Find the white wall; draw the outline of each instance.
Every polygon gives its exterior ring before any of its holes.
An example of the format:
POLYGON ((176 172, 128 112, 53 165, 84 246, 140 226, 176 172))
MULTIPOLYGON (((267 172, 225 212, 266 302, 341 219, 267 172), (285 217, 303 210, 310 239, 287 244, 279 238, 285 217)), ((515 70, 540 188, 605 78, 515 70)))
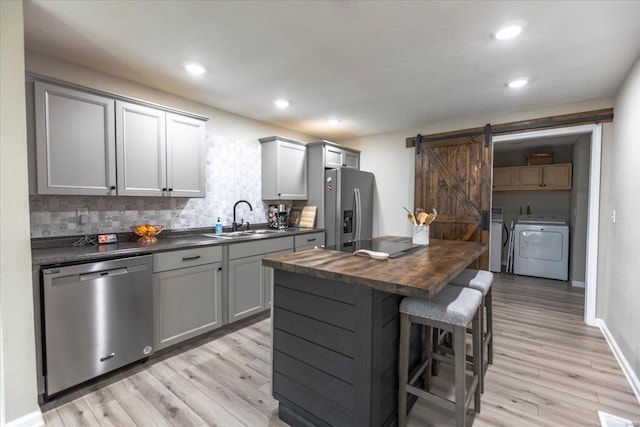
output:
POLYGON ((639 260, 640 224, 640 192, 637 187, 640 180, 640 60, 638 60, 615 97, 614 118, 614 142, 609 146, 610 152, 603 160, 608 162, 609 179, 603 189, 601 201, 603 205, 602 213, 601 234, 606 236, 606 244, 600 246, 602 255, 605 259, 602 265, 604 280, 600 280, 598 285, 597 316, 603 319, 636 376, 640 378, 640 264, 639 260), (615 224, 609 219, 613 210, 617 211, 615 224))
POLYGON ((144 86, 137 83, 92 70, 64 61, 30 51, 25 51, 25 67, 27 72, 34 73, 92 88, 112 93, 139 99, 206 116, 210 118, 207 123, 206 132, 210 137, 231 138, 238 140, 250 140, 275 135, 280 135, 306 142, 318 141, 319 138, 279 127, 207 106, 194 101, 144 86))
POLYGON ((376 177, 376 193, 374 197, 374 236, 387 235, 411 236, 411 228, 402 206, 413 209, 414 192, 415 148, 405 148, 405 139, 419 133, 424 135, 470 128, 481 127, 488 123, 496 124, 607 108, 613 107, 613 99, 607 98, 575 103, 552 106, 535 110, 478 116, 430 124, 419 128, 403 130, 339 141, 343 144, 361 150, 361 169, 373 172, 376 177))
POLYGON ((22 1, 0 1, 0 78, 2 95, 0 99, 0 311, 0 426, 22 418, 26 426, 42 420, 37 402, 34 324, 31 278, 31 261, 28 214, 26 129, 24 79, 23 17, 22 1))

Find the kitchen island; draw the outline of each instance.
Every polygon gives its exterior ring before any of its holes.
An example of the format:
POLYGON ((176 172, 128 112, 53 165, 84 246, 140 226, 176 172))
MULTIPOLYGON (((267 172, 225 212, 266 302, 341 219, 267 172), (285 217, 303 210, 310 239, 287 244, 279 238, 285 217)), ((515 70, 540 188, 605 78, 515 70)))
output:
MULTIPOLYGON (((432 240, 430 245, 396 259, 376 260, 338 251, 318 249, 266 258, 262 265, 274 268, 272 360, 272 394, 279 402, 279 417, 292 425, 343 426, 386 426, 395 424, 397 417, 397 370, 399 323, 398 307, 403 295, 432 298, 457 275, 487 250, 487 246, 472 242, 432 240)), ((421 356, 422 340, 418 325, 413 325, 410 366, 418 365, 421 356)), ((400 240, 408 238, 384 237, 379 239, 400 240)))

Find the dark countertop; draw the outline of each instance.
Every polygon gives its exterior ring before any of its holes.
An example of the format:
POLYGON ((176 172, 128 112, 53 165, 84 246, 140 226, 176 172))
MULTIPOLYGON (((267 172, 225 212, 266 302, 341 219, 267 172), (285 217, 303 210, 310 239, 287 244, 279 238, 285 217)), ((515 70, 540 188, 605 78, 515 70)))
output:
MULTIPOLYGON (((317 249, 281 255, 269 256, 263 260, 263 265, 281 270, 350 284, 370 287, 379 290, 396 294, 430 298, 434 296, 456 276, 488 249, 488 245, 472 242, 430 239, 430 245, 396 259, 377 260, 342 252, 323 249, 317 249)), ((410 238, 398 237, 381 237, 377 239, 396 241, 410 241, 410 238)))
POLYGON ((151 245, 146 245, 138 243, 135 235, 128 233, 119 237, 119 243, 100 245, 89 245, 76 247, 72 246, 73 241, 78 240, 81 236, 75 236, 71 238, 44 238, 32 240, 32 264, 33 268, 47 265, 80 262, 88 262, 103 259, 139 255, 204 246, 214 246, 289 236, 324 231, 323 229, 289 228, 286 230, 276 233, 227 239, 203 236, 202 234, 213 234, 213 229, 195 230, 163 231, 158 237, 157 242, 151 245))

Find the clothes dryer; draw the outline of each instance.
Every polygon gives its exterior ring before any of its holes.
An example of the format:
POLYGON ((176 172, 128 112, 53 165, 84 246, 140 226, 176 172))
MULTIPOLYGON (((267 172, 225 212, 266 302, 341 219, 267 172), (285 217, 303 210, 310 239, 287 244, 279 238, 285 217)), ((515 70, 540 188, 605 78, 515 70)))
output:
POLYGON ((562 280, 568 280, 569 250, 569 229, 565 217, 552 215, 527 215, 519 217, 515 227, 514 274, 562 280))

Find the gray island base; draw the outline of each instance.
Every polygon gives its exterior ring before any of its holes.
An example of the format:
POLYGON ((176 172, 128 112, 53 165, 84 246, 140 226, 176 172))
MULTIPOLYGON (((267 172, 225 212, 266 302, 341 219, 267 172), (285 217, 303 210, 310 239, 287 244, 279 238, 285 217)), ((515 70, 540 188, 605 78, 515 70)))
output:
MULTIPOLYGON (((267 258, 262 264, 274 268, 272 394, 279 402, 279 417, 292 426, 391 426, 397 424, 397 371, 399 324, 398 307, 403 295, 419 295, 429 299, 486 250, 486 246, 476 243, 432 240, 431 246, 395 260, 377 261, 341 252, 319 249, 267 258)), ((413 325, 409 367, 418 366, 422 353, 422 337, 419 325, 413 325)))

